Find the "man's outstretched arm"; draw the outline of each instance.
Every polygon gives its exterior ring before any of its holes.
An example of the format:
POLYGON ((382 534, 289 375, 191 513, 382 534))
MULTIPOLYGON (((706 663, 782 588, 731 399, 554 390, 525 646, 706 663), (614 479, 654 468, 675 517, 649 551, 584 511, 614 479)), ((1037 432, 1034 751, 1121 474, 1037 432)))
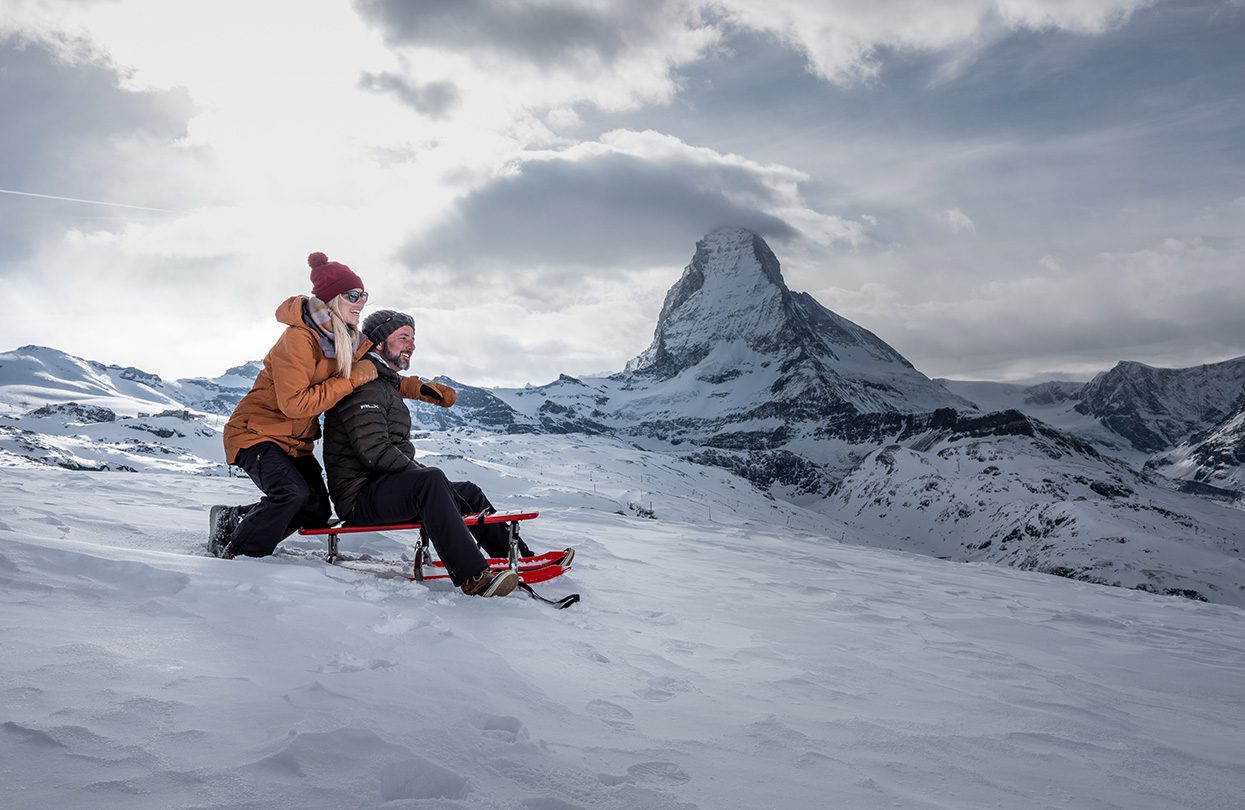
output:
POLYGON ((400 383, 400 392, 403 398, 427 402, 444 407, 451 407, 456 400, 456 393, 455 389, 447 385, 423 379, 417 376, 403 376, 400 383))

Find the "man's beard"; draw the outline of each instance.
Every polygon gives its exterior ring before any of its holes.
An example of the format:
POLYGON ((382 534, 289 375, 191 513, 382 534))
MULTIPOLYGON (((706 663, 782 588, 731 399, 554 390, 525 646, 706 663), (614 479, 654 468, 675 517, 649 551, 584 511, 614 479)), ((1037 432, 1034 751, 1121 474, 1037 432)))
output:
POLYGON ((410 354, 403 358, 402 352, 391 354, 386 349, 382 354, 385 360, 394 368, 403 371, 409 369, 410 361, 410 354))

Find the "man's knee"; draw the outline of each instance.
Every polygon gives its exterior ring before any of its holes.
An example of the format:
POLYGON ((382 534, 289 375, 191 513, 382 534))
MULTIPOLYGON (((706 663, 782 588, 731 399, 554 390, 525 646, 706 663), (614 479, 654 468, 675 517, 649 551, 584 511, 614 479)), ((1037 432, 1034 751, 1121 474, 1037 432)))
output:
POLYGON ((401 473, 410 483, 413 488, 424 490, 439 488, 450 489, 450 483, 446 475, 440 468, 430 467, 425 467, 408 470, 401 473))
POLYGON ((487 499, 480 487, 473 482, 469 481, 453 482, 454 489, 464 501, 465 501, 473 508, 482 508, 487 499))

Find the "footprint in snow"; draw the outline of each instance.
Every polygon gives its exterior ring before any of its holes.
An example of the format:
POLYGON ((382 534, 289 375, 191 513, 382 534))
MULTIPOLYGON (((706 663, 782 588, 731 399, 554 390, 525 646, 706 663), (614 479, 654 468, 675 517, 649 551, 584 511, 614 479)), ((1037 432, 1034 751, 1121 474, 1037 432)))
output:
POLYGON ((686 681, 663 676, 659 676, 648 679, 646 688, 638 690, 634 693, 648 701, 661 702, 671 699, 678 693, 694 691, 694 687, 686 681))
POLYGON ((681 784, 690 781, 691 777, 675 763, 664 761, 649 761, 630 766, 627 771, 631 781, 648 784, 681 784))
POLYGON ((635 614, 647 624, 654 626, 673 626, 679 623, 677 618, 667 613, 660 611, 640 611, 635 614))
POLYGON ((707 646, 700 643, 676 639, 667 639, 662 644, 663 648, 668 652, 672 653, 689 654, 693 653, 707 646))
POLYGON ((476 717, 473 721, 473 725, 484 733, 484 736, 502 741, 511 743, 526 739, 527 735, 524 723, 516 717, 503 715, 490 715, 484 714, 476 717))
POLYGON ((596 663, 607 664, 611 662, 611 659, 590 645, 581 645, 577 652, 579 656, 596 663))
POLYGON ((631 712, 621 705, 606 700, 593 700, 587 704, 586 709, 588 713, 596 717, 609 725, 617 727, 630 727, 629 721, 633 716, 631 712))
POLYGON ((810 750, 799 756, 795 761, 796 768, 805 768, 814 766, 834 764, 837 760, 822 753, 810 750))

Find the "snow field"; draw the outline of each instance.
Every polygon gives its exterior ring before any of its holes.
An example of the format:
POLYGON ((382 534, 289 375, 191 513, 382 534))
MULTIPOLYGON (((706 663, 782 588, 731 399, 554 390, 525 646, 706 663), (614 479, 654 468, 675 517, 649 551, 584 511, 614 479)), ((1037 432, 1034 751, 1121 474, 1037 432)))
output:
MULTIPOLYGON (((503 506, 544 505, 526 535, 537 548, 574 546, 575 571, 542 587, 550 595, 579 591, 584 602, 561 612, 516 595, 500 600, 471 599, 444 585, 424 586, 333 568, 303 556, 225 561, 201 556, 207 505, 251 498, 249 481, 217 477, 29 471, 0 471, 0 706, 0 803, 7 807, 324 807, 517 808, 1010 807, 1222 808, 1235 805, 1245 787, 1245 612, 977 564, 965 565, 839 544, 797 528, 709 524, 695 511, 652 520, 615 512, 610 481, 571 484, 577 464, 606 479, 616 467, 572 455, 557 476, 522 475, 517 443, 465 443, 451 475, 469 474, 503 506)), ((727 499, 754 523, 774 508, 757 494, 696 482, 699 492, 727 499)), ((402 535, 364 539, 356 550, 398 554, 402 535)), ((658 493, 688 486, 677 472, 653 466, 658 493)))

